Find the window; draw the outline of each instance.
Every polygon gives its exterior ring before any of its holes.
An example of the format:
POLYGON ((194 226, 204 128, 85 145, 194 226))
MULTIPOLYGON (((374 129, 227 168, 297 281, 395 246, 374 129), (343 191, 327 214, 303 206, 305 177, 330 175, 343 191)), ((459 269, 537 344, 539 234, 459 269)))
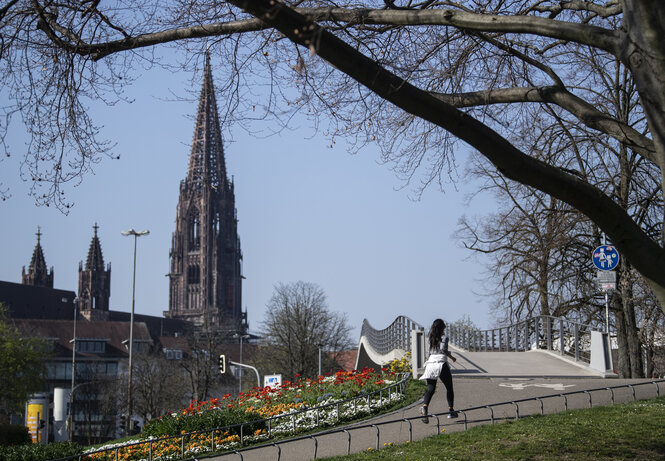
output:
POLYGON ((93 353, 97 354, 101 354, 105 353, 106 340, 100 339, 76 339, 76 348, 77 352, 93 353))
POLYGON ((200 282, 200 267, 197 265, 189 265, 187 271, 187 283, 190 284, 199 284, 200 282))
POLYGON ((197 211, 195 211, 189 216, 188 223, 188 240, 189 244, 188 247, 188 251, 198 251, 200 248, 200 235, 201 231, 200 226, 200 217, 197 211))
MULTIPOLYGON (((153 342, 151 340, 139 339, 133 339, 133 353, 144 353, 148 351, 150 346, 153 342)), ((129 341, 125 339, 122 343, 127 351, 129 351, 129 341)))
POLYGON ((101 361, 99 362, 85 362, 76 364, 78 378, 91 380, 93 379, 105 377, 116 377, 118 367, 117 362, 109 362, 101 361))
MULTIPOLYGON (((71 372, 72 364, 63 362, 50 362, 46 364, 47 374, 47 379, 52 380, 71 380, 71 372)), ((77 363, 77 370, 79 365, 77 363)))
POLYGON ((182 358, 182 350, 178 349, 165 349, 164 351, 167 359, 170 360, 181 360, 182 358))
POLYGON ((211 358, 210 357, 210 352, 206 350, 195 350, 191 352, 194 357, 199 357, 199 355, 204 358, 207 359, 211 358))

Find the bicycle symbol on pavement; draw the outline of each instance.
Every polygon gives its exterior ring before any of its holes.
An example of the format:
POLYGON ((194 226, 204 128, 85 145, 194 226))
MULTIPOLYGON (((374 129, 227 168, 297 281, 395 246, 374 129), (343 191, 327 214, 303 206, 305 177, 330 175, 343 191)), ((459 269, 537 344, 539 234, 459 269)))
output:
POLYGON ((550 384, 542 383, 529 384, 525 383, 500 383, 499 386, 512 388, 514 390, 524 390, 528 387, 533 387, 550 388, 558 391, 562 391, 569 387, 573 387, 576 385, 565 385, 561 383, 554 383, 550 384))

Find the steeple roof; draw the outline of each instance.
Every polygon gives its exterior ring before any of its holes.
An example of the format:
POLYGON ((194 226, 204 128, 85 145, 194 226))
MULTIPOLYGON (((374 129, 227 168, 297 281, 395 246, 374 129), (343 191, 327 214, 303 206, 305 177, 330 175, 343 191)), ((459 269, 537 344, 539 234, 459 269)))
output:
POLYGON ((94 231, 94 235, 91 242, 86 262, 86 270, 93 270, 104 271, 104 264, 100 241, 97 234, 97 230, 99 227, 95 221, 95 225, 93 227, 94 231))
POLYGON ((53 288, 53 268, 50 269, 50 274, 47 268, 41 244, 41 230, 38 226, 37 237, 37 242, 33 252, 30 264, 26 274, 25 265, 22 270, 21 283, 25 285, 40 286, 42 287, 53 288))
POLYGON ((41 234, 40 227, 38 227, 37 238, 37 242, 34 250, 32 256, 28 272, 30 274, 34 274, 39 277, 43 274, 45 275, 48 272, 40 241, 41 234))
POLYGON ((225 186, 227 182, 223 146, 210 63, 210 55, 206 53, 203 83, 199 103, 188 169, 187 182, 194 185, 201 185, 206 181, 215 189, 225 186))

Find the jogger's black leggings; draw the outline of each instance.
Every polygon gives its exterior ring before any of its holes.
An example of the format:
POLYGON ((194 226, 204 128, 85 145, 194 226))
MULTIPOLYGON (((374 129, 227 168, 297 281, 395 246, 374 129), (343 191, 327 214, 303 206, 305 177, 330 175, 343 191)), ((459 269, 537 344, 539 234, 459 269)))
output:
MULTIPOLYGON (((447 391, 446 395, 449 407, 449 408, 453 408, 454 400, 454 393, 451 372, 448 363, 443 363, 439 377, 445 386, 447 391)), ((436 388, 437 379, 427 379, 427 389, 424 395, 424 405, 428 406, 436 388)))

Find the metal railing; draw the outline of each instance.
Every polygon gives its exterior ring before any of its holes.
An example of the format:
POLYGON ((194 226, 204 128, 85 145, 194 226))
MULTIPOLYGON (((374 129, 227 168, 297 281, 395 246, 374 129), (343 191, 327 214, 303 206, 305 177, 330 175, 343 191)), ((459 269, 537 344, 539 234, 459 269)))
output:
MULTIPOLYGON (((515 411, 515 419, 536 414, 545 415, 543 400, 552 399, 560 400, 563 406, 561 411, 569 411, 569 398, 578 395, 586 396, 589 408, 593 407, 592 393, 609 392, 611 404, 615 404, 617 399, 614 391, 618 389, 627 389, 631 391, 632 401, 637 401, 635 387, 651 385, 655 386, 655 397, 660 397, 660 385, 665 383, 665 380, 652 381, 632 384, 628 384, 562 393, 502 402, 456 410, 463 418, 464 430, 467 430, 470 422, 478 424, 487 423, 494 424, 497 419, 494 413, 495 408, 505 406, 512 406, 515 411), (533 413, 520 412, 520 404, 536 401, 539 405, 539 412, 533 413), (468 416, 473 412, 490 412, 485 419, 470 421, 468 416)), ((280 445, 312 439, 313 445, 312 459, 316 459, 320 438, 337 434, 346 434, 346 452, 338 455, 351 455, 352 433, 370 429, 375 431, 375 449, 380 451, 381 431, 382 427, 395 424, 408 424, 408 442, 413 442, 413 420, 422 420, 424 416, 415 416, 411 417, 377 422, 337 429, 333 429, 319 433, 274 442, 231 451, 216 456, 225 458, 232 455, 236 456, 243 460, 243 453, 259 449, 276 448, 276 461, 280 461, 281 455, 280 445)), ((447 415, 451 412, 442 412, 428 415, 428 417, 436 420, 436 434, 441 434, 441 422, 439 417, 447 415)), ((549 413, 557 413, 556 409, 549 413)))
POLYGON ((470 351, 525 351, 535 349, 552 350, 573 358, 577 361, 590 363, 591 331, 598 329, 575 321, 549 316, 537 316, 506 326, 488 330, 476 330, 451 326, 449 333, 450 341, 457 346, 470 351))
POLYGON ((381 330, 377 330, 370 325, 366 318, 364 319, 361 330, 361 337, 364 336, 368 341, 370 346, 377 352, 381 354, 387 354, 396 349, 400 349, 405 351, 409 351, 411 347, 411 331, 414 329, 420 329, 424 328, 420 324, 405 316, 399 316, 386 328, 381 330))
POLYGON ((350 398, 271 417, 217 428, 139 441, 51 460, 57 461, 97 459, 104 454, 111 455, 116 461, 121 458, 120 451, 127 449, 147 448, 147 461, 153 461, 153 448, 161 442, 171 441, 171 445, 178 445, 180 449, 180 459, 185 459, 186 451, 186 442, 200 436, 210 436, 210 448, 207 452, 221 450, 221 440, 225 437, 224 433, 237 433, 240 448, 251 436, 251 431, 258 427, 266 428, 268 440, 277 434, 282 434, 286 432, 296 434, 301 431, 311 429, 311 424, 306 427, 297 427, 302 421, 314 422, 315 427, 325 426, 342 422, 343 408, 353 406, 354 414, 358 413, 358 408, 366 407, 368 413, 372 413, 372 407, 383 406, 384 400, 388 403, 394 399, 394 394, 404 394, 406 384, 410 377, 410 373, 399 373, 397 382, 378 390, 354 396, 350 398), (334 416, 327 418, 321 416, 327 411, 334 416))

